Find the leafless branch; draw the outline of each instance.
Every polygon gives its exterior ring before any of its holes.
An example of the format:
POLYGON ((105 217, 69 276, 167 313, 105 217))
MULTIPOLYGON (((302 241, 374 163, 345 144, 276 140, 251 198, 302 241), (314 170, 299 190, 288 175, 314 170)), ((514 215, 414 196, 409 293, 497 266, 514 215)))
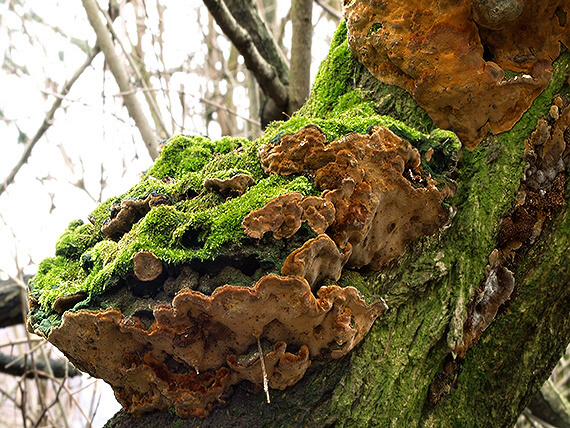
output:
MULTIPOLYGON (((107 22, 107 27, 111 34, 113 35, 114 39, 120 47, 128 61, 135 75, 137 80, 144 89, 148 89, 149 87, 146 81, 143 77, 138 67, 144 67, 144 63, 135 60, 131 54, 127 51, 121 39, 114 30, 112 18, 109 15, 107 11, 98 6, 100 12, 104 15, 107 22)), ((166 128, 161 116, 160 111, 153 96, 149 96, 149 92, 144 92, 146 100, 154 120, 158 128, 158 134, 161 140, 167 138, 167 133, 166 128)))
MULTIPOLYGON (((89 21, 97 36, 97 43, 103 52, 108 65, 119 87, 120 91, 126 92, 132 89, 129 77, 121 58, 116 54, 114 45, 111 35, 99 16, 99 9, 96 0, 81 0, 87 14, 89 21)), ((135 94, 130 95, 125 95, 123 99, 130 116, 134 121, 138 129, 152 159, 156 159, 158 155, 158 139, 150 125, 135 94)))
POLYGON ((82 373, 74 368, 67 360, 61 359, 56 360, 50 359, 47 364, 41 360, 37 360, 34 367, 24 359, 21 359, 0 353, 0 372, 16 376, 25 376, 33 379, 35 370, 40 378, 45 378, 49 377, 47 374, 51 368, 54 378, 61 378, 78 376, 82 373), (47 366, 49 363, 49 370, 47 366))
MULTIPOLYGON (((40 127, 36 132, 32 139, 27 142, 20 159, 5 179, 3 183, 0 187, 0 196, 13 181, 16 175, 24 164, 26 163, 34 147, 52 124, 55 113, 62 104, 63 98, 57 97, 51 108, 47 113, 40 127)), ((92 62, 92 61, 99 52, 99 48, 93 48, 90 52, 85 62, 77 69, 73 75, 64 85, 59 93, 64 97, 68 94, 73 85, 85 70, 92 62)))
MULTIPOLYGON (((184 96, 189 95, 198 98, 199 101, 205 104, 209 104, 218 109, 222 109, 233 115, 242 119, 247 122, 260 127, 260 122, 256 120, 246 117, 240 114, 234 110, 230 109, 225 106, 215 102, 193 94, 187 94, 183 92, 184 96)), ((138 89, 134 89, 128 92, 122 92, 116 95, 122 95, 135 93, 141 91, 145 91, 145 90, 140 88, 138 89)), ((151 88, 146 89, 146 91, 156 91, 169 92, 170 90, 165 89, 151 88)), ((180 91, 177 91, 179 94, 180 96, 180 91)))
MULTIPOLYGON (((22 308, 21 293, 22 289, 21 285, 16 283, 12 280, 4 280, 0 282, 0 328, 6 327, 23 323, 24 319, 24 316, 22 312, 22 308)), ((29 276, 24 279, 29 280, 29 276)))
POLYGON ((322 0, 314 0, 315 4, 316 3, 334 19, 334 20, 339 21, 343 19, 343 16, 341 12, 335 9, 329 5, 329 4, 322 0))
POLYGON ((200 96, 199 100, 200 102, 211 105, 216 108, 222 110, 223 110, 242 119, 247 122, 252 124, 256 126, 261 126, 260 122, 250 118, 241 115, 234 110, 230 109, 227 107, 218 103, 216 103, 210 100, 208 100, 200 96))

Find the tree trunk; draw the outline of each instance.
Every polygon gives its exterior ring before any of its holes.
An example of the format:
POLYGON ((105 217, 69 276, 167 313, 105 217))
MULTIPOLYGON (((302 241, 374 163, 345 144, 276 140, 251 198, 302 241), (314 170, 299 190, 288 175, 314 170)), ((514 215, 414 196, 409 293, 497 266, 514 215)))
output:
MULTIPOLYGON (((361 344, 341 360, 314 361, 301 381, 283 391, 270 390, 271 404, 267 403, 264 393, 255 394, 245 383, 237 385, 221 405, 206 418, 181 420, 172 412, 151 413, 136 419, 121 411, 106 425, 116 427, 143 426, 211 427, 228 426, 391 426, 414 427, 437 426, 511 426, 542 385, 563 353, 570 339, 570 286, 570 216, 566 202, 570 195, 563 170, 556 182, 539 194, 545 221, 540 230, 510 248, 505 247, 522 228, 515 218, 514 210, 524 190, 528 199, 534 194, 526 186, 529 158, 525 156, 525 145, 542 117, 553 122, 549 114, 557 96, 565 100, 568 93, 570 54, 564 53, 554 62, 554 75, 549 85, 510 131, 488 137, 473 151, 460 149, 454 176, 458 192, 447 202, 456 213, 448 225, 432 236, 420 239, 409 245, 404 255, 377 271, 360 272, 358 281, 343 276, 345 285, 355 285, 368 296, 383 297, 389 306, 388 312, 377 320, 361 344), (514 291, 495 302, 485 331, 469 339, 477 308, 490 277, 503 268, 514 275, 514 291), (509 221, 520 227, 514 232, 505 231, 509 221)), ((309 100, 295 118, 337 118, 350 107, 351 115, 360 108, 361 115, 380 114, 397 119, 424 133, 437 133, 430 118, 403 89, 378 82, 350 53, 346 40, 346 27, 342 23, 332 43, 328 58, 322 64, 309 100)), ((567 148, 559 157, 568 161, 567 148)), ((568 146, 568 131, 564 127, 564 139, 568 146)))

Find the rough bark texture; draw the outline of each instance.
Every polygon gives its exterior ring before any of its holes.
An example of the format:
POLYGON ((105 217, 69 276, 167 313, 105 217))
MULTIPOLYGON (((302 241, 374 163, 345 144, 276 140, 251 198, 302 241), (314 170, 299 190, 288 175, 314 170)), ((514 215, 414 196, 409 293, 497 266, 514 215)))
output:
POLYGON ((291 58, 290 74, 291 80, 289 94, 289 113, 296 111, 301 107, 309 96, 310 86, 311 53, 312 39, 312 0, 293 0, 291 8, 292 23, 293 33, 292 37, 291 58))
MULTIPOLYGON (((419 240, 409 246, 405 255, 379 270, 341 279, 345 285, 354 285, 367 294, 384 298, 390 307, 388 313, 378 320, 359 347, 339 361, 315 362, 300 382, 284 391, 271 391, 271 404, 266 404, 264 394, 252 394, 245 383, 236 386, 225 402, 204 419, 180 419, 171 412, 154 413, 135 419, 121 411, 107 423, 108 427, 149 426, 203 427, 236 426, 397 426, 414 427, 437 426, 510 426, 540 388, 561 356, 570 338, 570 319, 567 315, 570 302, 570 259, 570 213, 566 206, 555 209, 535 242, 523 244, 507 263, 515 278, 515 287, 510 299, 500 306, 497 315, 476 344, 466 351, 462 359, 451 351, 461 338, 469 300, 485 282, 485 268, 494 249, 498 247, 501 224, 514 205, 525 167, 525 142, 535 129, 540 118, 547 118, 556 96, 567 98, 570 55, 563 53, 554 64, 554 75, 549 85, 512 129, 497 136, 489 136, 473 151, 462 149, 456 173, 457 193, 449 202, 457 212, 449 227, 430 237, 419 240)), ((378 83, 352 56, 346 43, 346 29, 341 25, 333 41, 329 55, 322 65, 310 99, 300 112, 300 116, 315 118, 341 117, 344 110, 365 115, 375 113, 396 118, 423 132, 436 132, 430 119, 403 90, 378 83)), ((569 200, 569 190, 566 184, 563 199, 569 200)))

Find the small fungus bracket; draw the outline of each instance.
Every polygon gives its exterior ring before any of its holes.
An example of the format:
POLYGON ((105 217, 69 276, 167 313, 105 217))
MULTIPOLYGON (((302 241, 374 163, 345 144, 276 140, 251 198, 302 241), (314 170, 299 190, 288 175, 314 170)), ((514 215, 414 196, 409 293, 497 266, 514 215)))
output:
POLYGON ((101 228, 101 232, 109 239, 117 241, 126 233, 131 230, 132 226, 146 215, 153 207, 164 204, 172 204, 171 200, 169 196, 159 194, 155 192, 151 192, 143 199, 128 199, 112 204, 110 210, 110 219, 108 223, 104 224, 101 228))
POLYGON ((235 197, 240 196, 251 186, 255 183, 254 178, 247 174, 240 173, 229 179, 209 178, 204 181, 203 186, 208 190, 219 194, 224 197, 235 197))
POLYGON ((352 52, 374 77, 385 83, 402 87, 426 110, 438 127, 454 130, 468 149, 474 149, 489 131, 496 134, 511 129, 551 80, 552 63, 560 53, 560 43, 570 47, 570 7, 565 0, 474 0, 458 2, 444 2, 433 0, 405 0, 388 1, 344 0, 348 31, 348 42, 352 52))

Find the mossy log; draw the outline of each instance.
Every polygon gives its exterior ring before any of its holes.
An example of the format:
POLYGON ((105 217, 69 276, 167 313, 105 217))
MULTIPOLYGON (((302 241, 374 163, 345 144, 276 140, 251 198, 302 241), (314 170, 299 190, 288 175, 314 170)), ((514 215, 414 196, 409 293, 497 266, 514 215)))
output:
MULTIPOLYGON (((44 262, 30 292, 34 306, 29 327, 46 335, 61 322, 61 315, 53 312, 51 306, 62 294, 89 293, 89 297, 63 310, 73 312, 98 305, 103 308, 121 302, 124 316, 138 316, 142 324, 151 299, 145 285, 127 283, 133 254, 140 250, 151 251, 166 264, 165 273, 186 262, 199 274, 215 268, 216 254, 224 254, 226 272, 196 286, 204 293, 229 280, 249 282, 258 275, 229 260, 244 260, 244 254, 260 254, 262 244, 279 267, 291 249, 300 247, 305 238, 315 237, 308 226, 302 226, 303 239, 252 241, 244 238, 242 228, 230 229, 219 219, 228 212, 239 219, 277 195, 298 191, 303 199, 320 194, 303 173, 286 179, 266 175, 256 161, 258 146, 312 124, 318 125, 330 142, 354 132, 365 133, 370 126, 383 125, 413 145, 422 157, 422 169, 454 189, 454 194, 443 202, 450 215, 436 232, 407 244, 405 252, 374 270, 359 267, 345 268, 335 285, 356 287, 368 303, 382 298, 390 308, 377 319, 359 345, 339 359, 315 358, 299 382, 282 390, 269 389, 270 400, 248 381, 235 384, 216 401, 207 417, 181 419, 173 409, 134 417, 122 411, 108 422, 109 427, 149 426, 204 427, 235 426, 378 426, 424 427, 429 426, 511 426, 542 385, 570 342, 570 215, 567 204, 570 194, 567 182, 570 135, 568 131, 570 55, 565 51, 554 61, 551 82, 509 131, 485 137, 472 151, 459 147, 453 133, 437 129, 428 115, 405 90, 379 82, 350 54, 344 22, 339 28, 313 86, 311 97, 302 109, 287 122, 273 124, 257 144, 227 139, 217 143, 204 141, 186 150, 193 153, 174 162, 166 161, 178 145, 170 142, 144 182, 117 201, 111 201, 93 213, 97 226, 114 211, 130 210, 131 215, 113 230, 129 229, 135 223, 148 246, 113 240, 115 231, 104 241, 90 225, 72 225, 57 244, 58 258, 44 262), (190 228, 179 230, 184 248, 194 251, 191 255, 172 247, 159 235, 161 228, 176 227, 181 221, 166 202, 165 195, 184 194, 193 197, 205 178, 226 179, 241 173, 250 175, 257 183, 231 211, 217 211, 211 192, 203 201, 211 210, 188 221, 193 225, 203 222, 203 231, 190 228), (231 154, 217 157, 219 165, 212 169, 212 177, 201 176, 205 162, 197 166, 201 152, 231 154), (66 269, 71 289, 41 292, 61 269, 66 269), (184 182, 168 183, 181 170, 195 172, 184 182), (557 131, 565 147, 551 148, 557 131), (123 201, 135 197, 137 204, 123 201), (203 236, 207 226, 212 236, 203 236)), ((253 270, 263 269, 259 261, 253 270)))

